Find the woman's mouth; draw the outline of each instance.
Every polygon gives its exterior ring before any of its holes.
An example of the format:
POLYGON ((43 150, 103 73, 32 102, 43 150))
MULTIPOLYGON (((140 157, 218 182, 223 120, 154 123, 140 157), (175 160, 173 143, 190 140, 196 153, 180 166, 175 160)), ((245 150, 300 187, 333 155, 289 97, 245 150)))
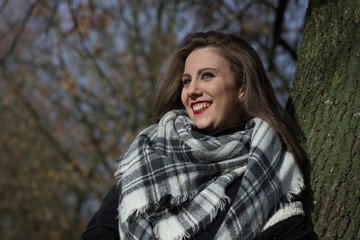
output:
POLYGON ((211 102, 195 102, 197 103, 193 103, 192 106, 191 105, 194 114, 198 114, 203 112, 209 108, 211 104, 211 102))

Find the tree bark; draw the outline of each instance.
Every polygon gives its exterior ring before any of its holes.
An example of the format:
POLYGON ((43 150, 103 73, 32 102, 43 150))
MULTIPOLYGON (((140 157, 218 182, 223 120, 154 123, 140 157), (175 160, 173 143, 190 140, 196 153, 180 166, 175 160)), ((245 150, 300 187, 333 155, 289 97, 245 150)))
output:
POLYGON ((327 0, 310 0, 308 6, 304 34, 299 53, 296 72, 287 107, 296 120, 303 133, 302 146, 305 152, 307 160, 307 167, 305 173, 308 187, 305 204, 319 239, 360 239, 360 193, 360 170, 360 50, 360 0, 327 0))

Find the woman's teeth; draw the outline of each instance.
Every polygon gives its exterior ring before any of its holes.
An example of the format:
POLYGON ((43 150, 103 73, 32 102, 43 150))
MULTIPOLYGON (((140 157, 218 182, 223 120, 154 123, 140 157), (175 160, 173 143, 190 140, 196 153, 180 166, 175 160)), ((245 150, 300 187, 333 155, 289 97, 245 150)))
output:
POLYGON ((198 103, 200 104, 196 104, 192 107, 194 111, 199 111, 209 107, 210 105, 210 103, 198 103))

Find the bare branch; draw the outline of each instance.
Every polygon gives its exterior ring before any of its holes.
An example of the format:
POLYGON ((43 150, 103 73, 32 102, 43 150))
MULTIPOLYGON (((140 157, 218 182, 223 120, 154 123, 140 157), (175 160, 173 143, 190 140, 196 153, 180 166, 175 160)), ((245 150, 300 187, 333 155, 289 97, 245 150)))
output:
POLYGON ((287 49, 287 51, 294 60, 297 61, 298 56, 297 51, 293 48, 282 38, 281 37, 278 41, 278 44, 282 46, 286 51, 287 49))
POLYGON ((281 37, 283 27, 285 11, 288 3, 288 0, 279 0, 279 2, 278 6, 276 10, 276 16, 275 21, 273 25, 273 40, 272 45, 270 48, 270 52, 268 57, 269 65, 269 71, 272 71, 274 68, 274 63, 270 60, 274 58, 276 47, 280 45, 281 46, 286 50, 295 61, 297 60, 297 51, 286 42, 286 40, 281 37))
POLYGON ((52 26, 53 25, 53 21, 57 14, 57 10, 62 0, 57 0, 53 7, 52 6, 50 17, 45 31, 48 32, 52 26))
POLYGON ((38 4, 37 0, 36 2, 33 2, 29 8, 22 22, 20 27, 15 36, 10 46, 10 47, 2 57, 1 55, 0 62, 0 66, 4 64, 6 60, 10 57, 16 46, 21 37, 21 36, 26 25, 33 13, 33 11, 37 5, 38 4))
POLYGON ((9 1, 10 0, 4 0, 0 6, 0 16, 4 10, 6 6, 9 1))

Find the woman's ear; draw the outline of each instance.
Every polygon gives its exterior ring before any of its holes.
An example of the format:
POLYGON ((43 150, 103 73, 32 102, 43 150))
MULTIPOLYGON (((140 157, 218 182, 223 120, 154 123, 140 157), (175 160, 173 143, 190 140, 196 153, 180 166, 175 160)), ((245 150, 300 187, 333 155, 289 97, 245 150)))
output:
POLYGON ((245 89, 243 87, 239 89, 239 95, 238 93, 239 100, 243 100, 243 97, 245 93, 245 89))

